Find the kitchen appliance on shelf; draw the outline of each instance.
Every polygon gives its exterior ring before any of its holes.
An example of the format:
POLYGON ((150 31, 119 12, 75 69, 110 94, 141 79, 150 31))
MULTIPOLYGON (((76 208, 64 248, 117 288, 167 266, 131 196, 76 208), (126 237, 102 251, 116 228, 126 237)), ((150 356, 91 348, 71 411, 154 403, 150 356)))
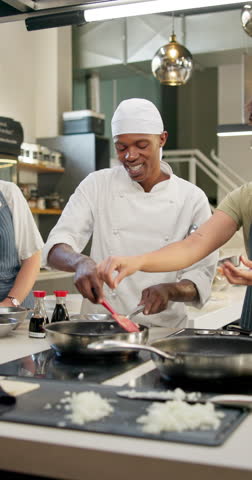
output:
POLYGON ((18 163, 18 157, 20 153, 21 145, 23 138, 23 129, 20 123, 10 118, 0 116, 0 179, 8 181, 18 183, 18 171, 17 167, 18 163))
POLYGON ((105 121, 105 115, 91 110, 78 110, 80 111, 63 112, 63 127, 65 135, 70 134, 88 133, 92 132, 98 135, 104 135, 105 121))

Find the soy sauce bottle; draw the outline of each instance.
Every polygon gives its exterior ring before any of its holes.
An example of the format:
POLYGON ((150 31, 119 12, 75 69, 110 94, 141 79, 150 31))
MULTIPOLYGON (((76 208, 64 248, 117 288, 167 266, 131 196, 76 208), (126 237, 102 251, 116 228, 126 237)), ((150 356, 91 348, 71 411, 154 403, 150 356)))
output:
POLYGON ((44 298, 46 294, 46 291, 33 291, 34 299, 35 297, 34 309, 33 313, 30 319, 29 328, 29 337, 38 338, 44 338, 45 336, 45 330, 44 328, 45 324, 49 323, 48 317, 46 311, 44 302, 44 298))
POLYGON ((54 322, 66 321, 69 320, 69 315, 66 307, 65 300, 66 296, 68 293, 68 291, 58 290, 60 291, 54 291, 54 293, 56 297, 56 303, 51 320, 52 324, 54 322))

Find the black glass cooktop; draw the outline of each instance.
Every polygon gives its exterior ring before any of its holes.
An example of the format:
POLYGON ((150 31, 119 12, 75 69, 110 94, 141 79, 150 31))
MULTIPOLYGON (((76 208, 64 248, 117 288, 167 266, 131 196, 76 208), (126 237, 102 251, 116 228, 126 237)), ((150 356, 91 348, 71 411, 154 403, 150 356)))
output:
MULTIPOLYGON (((165 390, 169 389, 173 390, 176 388, 181 388, 187 392, 193 392, 197 391, 209 393, 240 393, 252 395, 252 379, 231 378, 227 380, 202 381, 204 380, 197 381, 187 380, 185 378, 179 377, 175 379, 164 380, 160 375, 158 369, 154 369, 138 378, 134 381, 134 389, 139 390, 137 389, 165 390)), ((132 382, 129 382, 128 386, 133 387, 132 382)))
POLYGON ((140 365, 151 358, 147 352, 142 352, 138 354, 124 354, 110 355, 94 357, 80 357, 73 360, 67 357, 58 356, 54 351, 50 349, 45 351, 34 354, 0 365, 0 375, 6 376, 25 377, 44 379, 61 380, 81 380, 91 382, 100 383, 113 377, 121 374, 140 365))

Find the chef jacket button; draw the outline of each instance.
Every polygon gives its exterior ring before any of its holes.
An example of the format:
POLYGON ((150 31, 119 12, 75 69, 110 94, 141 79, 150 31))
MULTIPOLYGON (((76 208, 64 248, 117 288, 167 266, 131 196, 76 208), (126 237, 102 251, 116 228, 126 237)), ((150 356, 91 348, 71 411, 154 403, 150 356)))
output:
POLYGON ((123 198, 125 196, 122 194, 120 194, 120 198, 123 198))
POLYGON ((164 240, 167 242, 168 240, 169 242, 169 237, 167 235, 164 240))
POLYGON ((119 233, 119 231, 118 230, 114 230, 113 233, 114 235, 118 235, 119 233))

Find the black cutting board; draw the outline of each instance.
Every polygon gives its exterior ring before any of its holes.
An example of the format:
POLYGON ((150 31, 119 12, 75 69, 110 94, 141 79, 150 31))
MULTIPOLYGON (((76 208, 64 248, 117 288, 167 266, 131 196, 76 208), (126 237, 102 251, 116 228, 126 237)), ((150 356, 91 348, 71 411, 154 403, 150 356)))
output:
POLYGON ((65 422, 63 428, 74 430, 79 430, 97 433, 103 433, 130 436, 155 440, 171 441, 203 445, 214 446, 221 445, 248 414, 247 409, 234 408, 216 407, 225 413, 225 417, 221 420, 221 424, 217 430, 170 432, 161 433, 156 435, 143 432, 140 424, 136 423, 136 419, 145 413, 147 408, 152 402, 148 400, 141 400, 125 399, 120 397, 116 394, 120 389, 125 391, 125 387, 115 387, 88 383, 76 382, 49 381, 44 380, 40 382, 40 388, 32 392, 17 397, 17 402, 15 406, 0 412, 0 421, 6 421, 51 427, 62 428, 62 422, 65 422), (115 408, 111 415, 101 420, 87 423, 83 425, 74 425, 70 420, 65 418, 64 404, 60 404, 60 399, 65 396, 66 391, 72 392, 93 391, 100 393, 102 397, 112 401, 111 405, 115 408), (50 410, 44 409, 47 402, 53 406, 50 410), (61 405, 61 410, 57 409, 57 405, 61 405))

